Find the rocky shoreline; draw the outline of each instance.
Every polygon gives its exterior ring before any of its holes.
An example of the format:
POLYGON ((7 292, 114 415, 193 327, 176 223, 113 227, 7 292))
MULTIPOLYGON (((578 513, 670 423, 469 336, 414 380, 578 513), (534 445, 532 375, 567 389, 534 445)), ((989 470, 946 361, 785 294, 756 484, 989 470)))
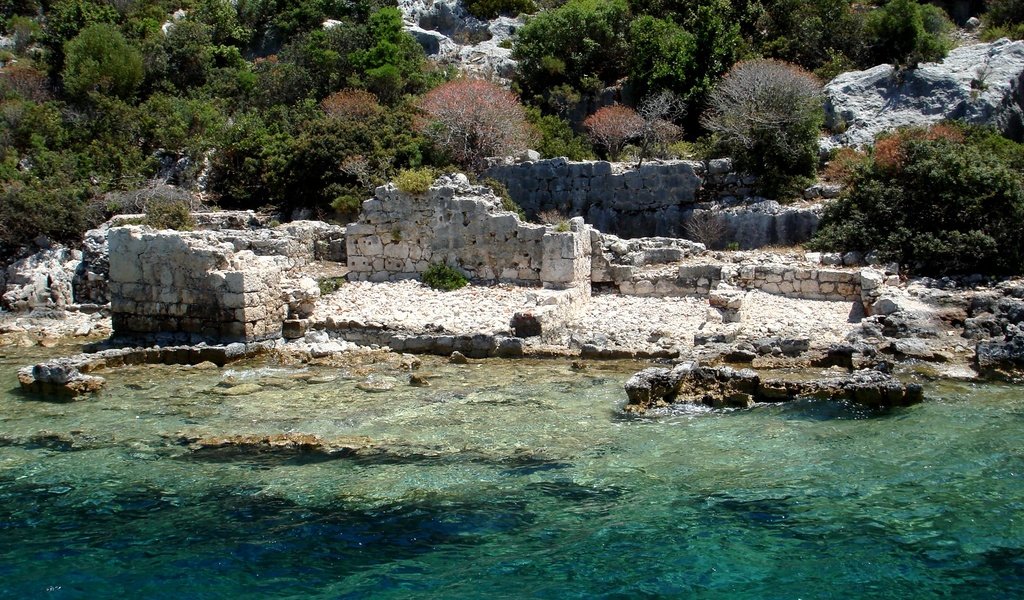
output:
MULTIPOLYGON (((871 256, 812 253, 797 249, 715 252, 694 241, 671 238, 623 239, 600 232, 577 218, 555 226, 524 223, 487 188, 471 185, 464 175, 441 176, 426 194, 410 195, 388 184, 365 202, 359 221, 344 227, 309 221, 275 225, 250 213, 197 214, 198 232, 158 231, 116 220, 87 235, 84 250, 46 248, 7 267, 2 298, 10 312, 0 316, 0 346, 58 345, 63 340, 94 342, 80 354, 23 368, 18 375, 23 389, 78 398, 103 388, 102 374, 125 364, 223 364, 269 352, 300 362, 376 351, 451 356, 454 360, 529 357, 654 360, 712 368, 730 364, 745 369, 798 369, 887 370, 896 362, 932 377, 1018 379, 1024 371, 1024 280, 993 281, 982 277, 905 280, 896 265, 881 264, 871 256), (432 264, 452 265, 474 281, 462 289, 441 293, 416 280, 432 264)), ((786 394, 786 398, 846 387, 823 383, 786 394)), ((862 375, 885 389, 893 382, 862 375)), ((770 397, 747 392, 753 403, 770 397)), ((848 398, 839 390, 827 397, 848 398)))

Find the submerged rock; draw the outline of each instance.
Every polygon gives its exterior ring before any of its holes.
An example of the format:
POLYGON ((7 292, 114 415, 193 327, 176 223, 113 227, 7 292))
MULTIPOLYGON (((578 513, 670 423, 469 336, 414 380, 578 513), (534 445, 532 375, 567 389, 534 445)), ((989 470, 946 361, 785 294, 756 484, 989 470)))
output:
POLYGON ((243 453, 265 453, 263 452, 317 454, 333 456, 346 456, 372 447, 373 443, 369 438, 361 437, 326 439, 314 434, 294 433, 278 433, 274 434, 247 434, 223 436, 181 436, 178 441, 181 445, 187 445, 192 452, 198 453, 220 451, 231 451, 243 453))
POLYGON ((891 375, 874 370, 863 370, 847 375, 804 381, 763 378, 751 369, 738 370, 728 367, 715 367, 701 366, 694 362, 685 362, 672 369, 660 368, 648 368, 636 374, 626 382, 625 388, 629 401, 625 408, 626 412, 641 413, 651 408, 675 402, 692 402, 717 407, 747 407, 756 402, 781 402, 804 398, 850 401, 869 406, 904 406, 923 401, 922 387, 917 384, 904 384, 891 375))
POLYGON ((1005 336, 977 343, 976 350, 975 366, 978 373, 984 377, 1000 379, 1017 380, 1024 378, 1024 334, 1018 325, 1012 324, 1007 326, 1007 332, 1005 336))

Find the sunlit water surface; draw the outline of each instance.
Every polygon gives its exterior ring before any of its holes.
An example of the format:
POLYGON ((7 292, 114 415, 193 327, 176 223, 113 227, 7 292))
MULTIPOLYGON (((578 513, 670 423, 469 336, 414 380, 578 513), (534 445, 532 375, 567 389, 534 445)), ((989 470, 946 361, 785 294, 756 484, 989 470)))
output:
POLYGON ((0 598, 647 598, 1018 598, 1024 596, 1024 388, 947 383, 929 384, 924 405, 879 414, 835 403, 806 402, 729 412, 692 409, 643 420, 623 417, 623 383, 637 365, 599 364, 575 373, 565 361, 509 361, 453 366, 428 360, 422 368, 438 375, 427 388, 410 387, 401 373, 382 369, 371 377, 397 384, 392 392, 370 393, 355 388, 367 375, 327 368, 296 369, 258 363, 211 371, 141 366, 112 373, 103 395, 74 403, 45 402, 17 393, 14 368, 34 358, 24 353, 0 357, 0 598), (191 453, 175 439, 179 432, 195 435, 300 432, 326 437, 367 436, 391 451, 365 458, 191 453), (260 390, 240 396, 222 396, 224 379, 260 384, 260 390), (72 434, 66 444, 47 432, 72 434))

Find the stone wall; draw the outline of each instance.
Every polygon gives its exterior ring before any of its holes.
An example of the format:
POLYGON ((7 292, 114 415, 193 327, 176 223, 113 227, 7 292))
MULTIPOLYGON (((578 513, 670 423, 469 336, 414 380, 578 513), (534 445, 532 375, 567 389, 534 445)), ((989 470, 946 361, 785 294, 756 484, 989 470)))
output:
POLYGON ((511 196, 532 219, 542 212, 554 210, 570 216, 581 216, 599 230, 627 237, 636 237, 656 235, 678 236, 683 233, 681 224, 685 213, 692 206, 703 183, 703 167, 701 163, 684 161, 644 164, 638 169, 625 169, 620 165, 602 161, 572 162, 558 158, 549 160, 492 166, 484 175, 498 180, 507 187, 511 196))
POLYGON ((732 172, 732 163, 727 158, 708 161, 651 161, 638 166, 600 161, 570 162, 563 158, 493 165, 483 174, 504 184, 512 197, 531 219, 545 211, 556 211, 569 216, 580 216, 600 231, 628 238, 655 236, 689 237, 688 225, 692 217, 710 208, 721 230, 720 246, 734 241, 742 248, 755 248, 767 245, 790 245, 806 241, 816 230, 819 218, 817 209, 780 206, 777 202, 760 199, 749 201, 755 179, 732 172))
POLYGON ((779 264, 766 264, 768 265, 740 266, 733 280, 734 284, 745 289, 758 289, 768 293, 791 297, 819 300, 850 301, 861 301, 861 275, 859 270, 846 271, 842 270, 805 268, 779 264))
POLYGON ((377 188, 374 198, 364 201, 359 221, 347 227, 347 256, 351 279, 381 281, 417 278, 432 264, 441 263, 458 268, 472 279, 564 287, 590 282, 590 230, 579 220, 570 223, 567 231, 557 231, 551 227, 523 223, 514 213, 502 210, 500 200, 488 188, 470 185, 465 176, 458 174, 439 178, 423 196, 403 193, 391 184, 377 188))
POLYGON ((759 290, 772 294, 805 299, 860 302, 861 298, 861 272, 857 270, 821 269, 786 264, 738 265, 709 263, 703 264, 692 264, 661 270, 634 270, 622 272, 620 280, 614 282, 622 294, 644 296, 675 296, 708 295, 723 283, 747 290, 759 290))
MULTIPOLYGON (((207 213, 192 213, 197 229, 216 233, 217 242, 229 243, 236 252, 248 250, 258 255, 284 257, 287 270, 301 268, 316 260, 345 262, 345 228, 318 221, 296 221, 270 228, 266 218, 251 211, 220 211, 207 213)), ((120 215, 98 228, 85 232, 81 261, 73 266, 73 288, 75 302, 103 305, 111 300, 108 287, 109 257, 107 236, 110 227, 130 224, 144 215, 120 215)))
POLYGON ((188 343, 250 341, 279 337, 288 309, 282 282, 288 263, 287 257, 258 256, 249 250, 237 251, 232 243, 224 241, 216 232, 192 232, 154 231, 140 226, 114 227, 108 234, 110 272, 109 276, 112 322, 115 337, 125 339, 148 339, 166 343, 181 341, 188 343))

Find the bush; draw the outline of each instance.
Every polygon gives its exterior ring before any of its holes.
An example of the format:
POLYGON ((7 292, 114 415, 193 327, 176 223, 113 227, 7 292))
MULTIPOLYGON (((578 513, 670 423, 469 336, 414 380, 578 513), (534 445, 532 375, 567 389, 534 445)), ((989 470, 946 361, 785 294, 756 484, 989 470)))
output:
POLYGON ((867 39, 865 35, 865 16, 861 10, 854 9, 851 0, 775 0, 759 22, 764 34, 759 47, 764 56, 797 64, 806 69, 818 72, 822 79, 828 80, 841 72, 854 69, 865 57, 867 49, 867 39))
POLYGON ((182 231, 192 230, 195 226, 188 203, 177 201, 179 202, 160 202, 154 203, 147 207, 146 214, 142 223, 156 229, 170 229, 182 231))
POLYGON ((425 195, 436 178, 436 175, 432 169, 428 168, 419 168, 417 169, 406 169, 399 172, 395 179, 395 183, 399 190, 407 194, 414 195, 425 195))
POLYGON ((328 116, 339 119, 364 120, 378 116, 382 110, 375 95, 364 90, 346 89, 331 94, 321 102, 321 107, 328 116))
POLYGON ((593 160, 595 156, 591 145, 586 138, 575 133, 569 123, 556 115, 542 115, 539 109, 532 107, 527 107, 527 118, 538 134, 538 139, 535 148, 544 158, 565 157, 573 161, 593 160))
POLYGON ((511 16, 515 16, 521 14, 530 14, 535 13, 538 9, 536 4, 531 0, 469 0, 465 6, 469 13, 481 19, 490 20, 502 15, 511 16))
POLYGON ((144 75, 141 53, 129 45, 115 27, 105 24, 96 24, 83 29, 80 34, 65 45, 66 64, 62 74, 65 87, 70 94, 83 97, 92 91, 128 99, 134 94, 144 75))
POLYGON ((759 177, 758 185, 762 193, 777 196, 790 192, 801 179, 813 175, 817 164, 818 134, 824 120, 821 98, 821 84, 813 75, 793 65, 773 60, 752 60, 738 63, 715 89, 711 96, 709 112, 704 117, 705 126, 719 138, 721 146, 736 162, 738 168, 759 177))
POLYGON ((340 276, 338 277, 329 277, 318 279, 317 281, 320 292, 322 296, 330 295, 331 294, 343 287, 346 282, 345 277, 340 276))
POLYGON ((981 32, 980 37, 981 41, 990 42, 1003 38, 1008 38, 1012 40, 1020 40, 1024 39, 1024 23, 1018 23, 1007 25, 998 25, 985 26, 981 32))
POLYGON ((622 151, 627 142, 641 135, 644 125, 644 120, 634 109, 621 105, 614 105, 601 108, 585 120, 583 124, 591 141, 604 148, 609 159, 613 161, 619 160, 622 151))
POLYGON ((715 83, 728 71, 738 57, 741 41, 738 24, 729 18, 733 11, 729 4, 721 0, 701 0, 685 10, 682 24, 673 21, 671 12, 659 18, 646 14, 633 21, 630 28, 629 77, 641 98, 662 91, 670 91, 692 108, 702 106, 715 83))
POLYGON ((445 291, 450 291, 464 287, 469 283, 467 278, 458 270, 445 264, 436 263, 429 266, 424 272, 422 276, 422 282, 434 289, 445 291))
POLYGON ((475 171, 482 170, 485 157, 511 155, 526 149, 531 139, 531 131, 527 122, 525 110, 513 93, 494 83, 476 79, 458 79, 441 85, 427 93, 420 101, 420 108, 430 117, 421 124, 421 130, 441 149, 462 167, 475 171))
POLYGON ((988 0, 988 6, 987 19, 992 25, 1002 26, 1019 24, 1024 23, 1024 0, 988 0))
POLYGON ((941 60, 953 46, 949 34, 954 27, 942 9, 932 5, 922 5, 912 0, 893 0, 883 7, 871 13, 868 18, 866 28, 872 50, 871 56, 876 63, 890 63, 913 68, 920 62, 928 62, 941 60))
POLYGON ((884 260, 895 260, 922 274, 976 273, 1021 274, 1024 257, 1024 181, 1015 163, 1020 154, 1020 147, 1000 152, 991 150, 1004 144, 991 142, 996 133, 948 127, 906 130, 879 140, 870 159, 856 172, 846 193, 826 209, 819 232, 810 245, 819 249, 877 251, 884 260))
POLYGON ((587 87, 583 81, 591 80, 599 85, 606 85, 614 82, 622 75, 627 54, 626 33, 628 25, 628 8, 624 0, 571 0, 561 7, 541 13, 532 18, 517 32, 513 54, 517 62, 517 83, 522 88, 525 98, 546 97, 551 89, 566 84, 573 90, 580 91, 587 87))

